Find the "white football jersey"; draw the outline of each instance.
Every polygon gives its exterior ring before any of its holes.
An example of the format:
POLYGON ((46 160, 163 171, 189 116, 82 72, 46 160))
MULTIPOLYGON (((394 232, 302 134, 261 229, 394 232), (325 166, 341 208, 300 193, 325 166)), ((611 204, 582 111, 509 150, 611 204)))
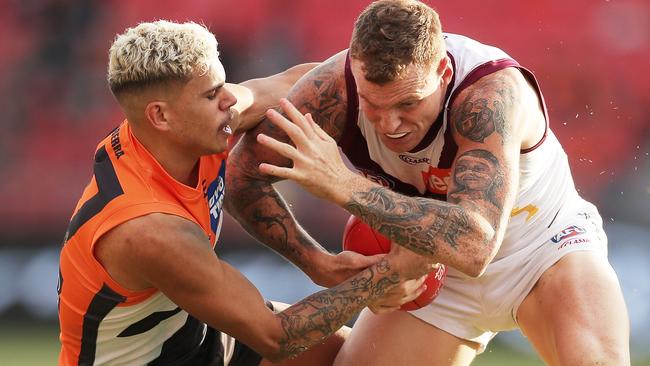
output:
POLYGON ((581 199, 575 189, 566 155, 558 140, 548 127, 548 117, 541 91, 532 73, 519 65, 514 59, 501 50, 459 35, 445 34, 448 55, 452 61, 454 76, 447 91, 444 109, 423 140, 412 152, 396 153, 383 146, 373 126, 358 109, 358 97, 354 80, 348 62, 346 66, 346 78, 348 97, 348 120, 339 144, 351 163, 366 177, 395 191, 411 196, 421 196, 445 200, 450 179, 451 167, 457 152, 457 146, 451 135, 447 113, 448 108, 460 92, 482 77, 507 67, 517 67, 536 89, 547 121, 547 127, 544 137, 532 148, 520 151, 519 184, 516 200, 503 242, 493 262, 514 253, 527 246, 543 243, 562 229, 562 217, 571 214, 564 208, 588 205, 595 213, 595 208, 581 199))

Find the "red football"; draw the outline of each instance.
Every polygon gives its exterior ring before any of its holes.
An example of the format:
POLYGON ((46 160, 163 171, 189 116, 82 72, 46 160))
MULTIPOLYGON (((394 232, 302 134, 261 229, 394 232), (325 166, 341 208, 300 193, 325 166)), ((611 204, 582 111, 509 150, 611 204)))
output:
MULTIPOLYGON (((343 235, 343 249, 353 251, 367 256, 376 254, 387 253, 390 251, 391 243, 389 239, 374 230, 355 216, 351 215, 345 227, 343 235)), ((441 264, 438 269, 430 273, 427 277, 425 281, 427 288, 419 297, 412 301, 404 304, 399 308, 402 310, 416 310, 431 303, 437 296, 444 282, 447 270, 445 266, 441 264)))

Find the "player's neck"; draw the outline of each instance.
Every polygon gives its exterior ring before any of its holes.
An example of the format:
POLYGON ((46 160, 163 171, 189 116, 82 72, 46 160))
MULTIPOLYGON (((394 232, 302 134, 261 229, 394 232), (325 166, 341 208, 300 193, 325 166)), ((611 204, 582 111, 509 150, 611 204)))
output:
POLYGON ((157 154, 152 153, 158 162, 169 175, 179 182, 193 188, 197 187, 198 181, 199 158, 196 157, 184 156, 167 147, 168 148, 161 148, 157 154))
POLYGON ((139 141, 170 176, 180 183, 195 188, 198 183, 199 156, 192 155, 187 149, 183 149, 161 136, 143 131, 139 131, 133 130, 133 133, 139 141))

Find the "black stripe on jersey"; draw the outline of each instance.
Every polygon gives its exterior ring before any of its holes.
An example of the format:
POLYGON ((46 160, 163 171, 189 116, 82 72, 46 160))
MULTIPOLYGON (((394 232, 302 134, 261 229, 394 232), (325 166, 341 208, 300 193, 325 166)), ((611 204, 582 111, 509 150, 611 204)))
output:
POLYGON ((93 365, 95 360, 96 346, 97 337, 99 325, 108 313, 120 303, 126 301, 126 297, 121 296, 115 292, 105 284, 102 288, 93 298, 84 316, 82 331, 81 347, 78 362, 79 366, 93 365))
POLYGON ((111 160, 104 145, 97 150, 95 156, 94 171, 94 175, 98 190, 97 194, 86 201, 71 220, 65 235, 64 243, 75 234, 78 229, 85 223, 101 211, 110 201, 124 193, 111 160))
POLYGON ((60 267, 59 268, 58 273, 57 292, 57 306, 59 312, 60 310, 60 296, 62 291, 63 283, 63 279, 60 267))
POLYGON ((139 334, 144 333, 152 329, 156 326, 162 321, 167 319, 180 312, 182 310, 178 307, 172 310, 157 312, 153 313, 139 321, 131 325, 121 332, 117 337, 127 337, 139 334))
POLYGON ((561 210, 561 207, 556 213, 551 221, 547 227, 548 228, 550 228, 552 224, 553 224, 556 219, 558 215, 561 210))
POLYGON ((223 346, 220 339, 220 332, 213 330, 206 325, 195 318, 188 314, 186 322, 177 332, 164 342, 159 356, 148 364, 148 366, 167 366, 171 365, 178 366, 200 365, 209 364, 215 360, 223 359, 223 346), (209 361, 205 358, 211 358, 209 361))

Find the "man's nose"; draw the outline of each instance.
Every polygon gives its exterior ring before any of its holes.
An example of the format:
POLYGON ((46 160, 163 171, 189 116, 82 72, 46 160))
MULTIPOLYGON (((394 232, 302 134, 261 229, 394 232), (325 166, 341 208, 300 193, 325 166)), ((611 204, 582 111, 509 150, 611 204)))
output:
POLYGON ((400 124, 400 119, 398 114, 391 111, 387 111, 380 114, 378 120, 377 125, 379 132, 384 133, 395 133, 398 128, 400 124))
POLYGON ((221 101, 219 106, 221 110, 227 110, 229 109, 237 103, 237 99, 234 94, 229 91, 226 89, 223 91, 226 93, 221 101))

